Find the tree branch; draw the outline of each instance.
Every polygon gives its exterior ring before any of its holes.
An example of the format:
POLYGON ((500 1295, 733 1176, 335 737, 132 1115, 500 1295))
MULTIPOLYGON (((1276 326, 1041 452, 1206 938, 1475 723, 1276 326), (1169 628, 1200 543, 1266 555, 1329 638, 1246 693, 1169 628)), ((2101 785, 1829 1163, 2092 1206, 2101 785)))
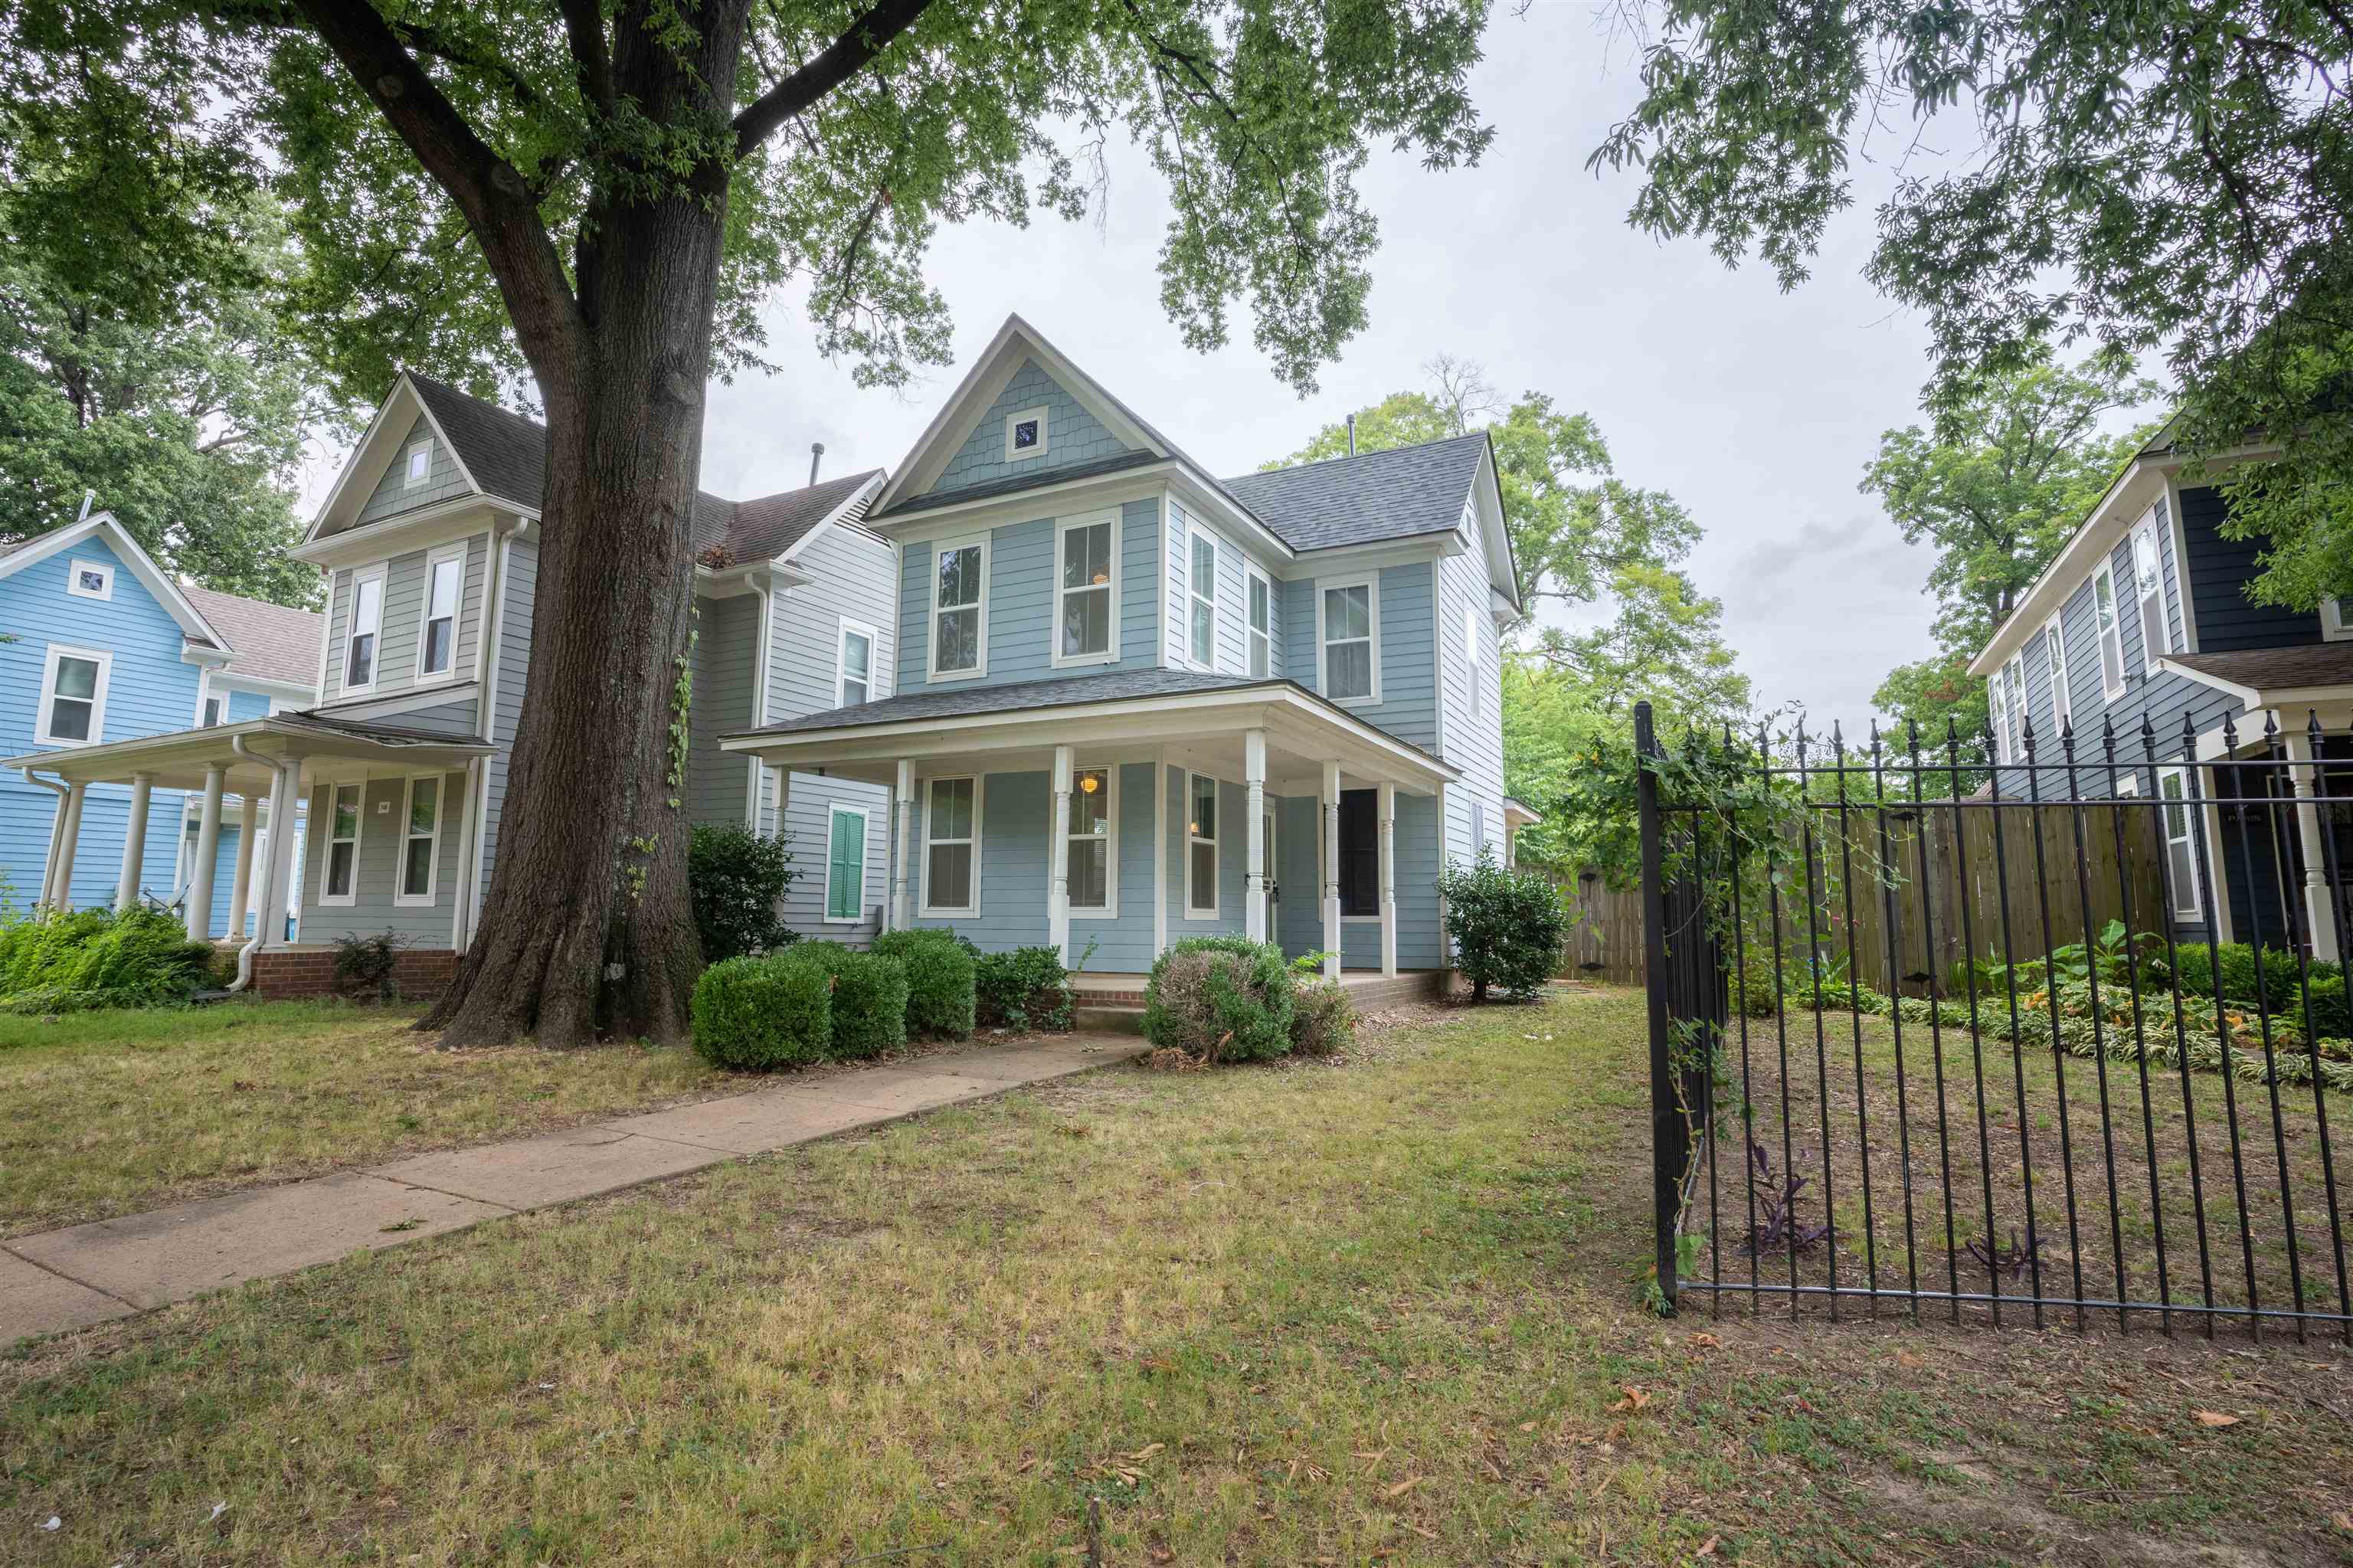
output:
POLYGON ((561 0, 561 8, 584 99, 600 111, 610 112, 617 100, 610 51, 599 0, 561 0))
POLYGON ((860 70, 928 9, 932 0, 880 0, 862 14, 828 47, 744 109, 733 120, 738 158, 754 153, 784 122, 804 111, 860 70))

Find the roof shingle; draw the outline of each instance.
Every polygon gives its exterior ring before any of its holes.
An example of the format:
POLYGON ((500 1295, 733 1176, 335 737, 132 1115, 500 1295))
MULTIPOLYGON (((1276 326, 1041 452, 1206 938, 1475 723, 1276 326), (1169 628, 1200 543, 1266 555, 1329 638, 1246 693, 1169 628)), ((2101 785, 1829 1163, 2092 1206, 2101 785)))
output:
POLYGON ((1303 551, 1379 542, 1451 531, 1459 525, 1488 441, 1482 432, 1460 437, 1226 478, 1222 485, 1293 546, 1303 551))
POLYGON ((2353 684, 2353 641, 2336 641, 2215 652, 2172 654, 2165 662, 2183 669, 2260 692, 2353 684))
POLYGON ((237 596, 184 582, 180 588, 197 610, 228 642, 235 653, 227 668, 233 674, 308 686, 315 682, 324 618, 316 612, 237 596))

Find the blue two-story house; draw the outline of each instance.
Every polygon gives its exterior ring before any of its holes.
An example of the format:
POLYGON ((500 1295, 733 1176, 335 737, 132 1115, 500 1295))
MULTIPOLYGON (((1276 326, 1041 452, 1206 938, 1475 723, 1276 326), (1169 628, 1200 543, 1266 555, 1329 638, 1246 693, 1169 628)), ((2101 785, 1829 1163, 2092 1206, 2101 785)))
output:
POLYGON ((1018 317, 1010 317, 866 511, 865 524, 894 551, 895 605, 883 623, 862 629, 891 680, 860 701, 723 735, 718 744, 784 775, 864 780, 891 791, 890 923, 952 928, 987 949, 1048 942, 1090 973, 1138 974, 1185 935, 1246 934, 1356 971, 1440 970, 1446 965, 1437 876, 1442 863, 1504 850, 1499 631, 1520 613, 1494 458, 1483 434, 1239 477, 1217 478, 1018 317))
MULTIPOLYGON (((2062 731, 2073 729, 2081 795, 2159 797, 2166 893, 2179 938, 2300 946, 2318 959, 2339 957, 2353 910, 2353 607, 2340 598, 2309 612, 2255 604, 2244 591, 2260 569, 2261 541, 2225 538, 2226 497, 2211 484, 2183 482, 2184 460, 2161 434, 2125 469, 1969 668, 1989 682, 1996 762, 2004 797, 2064 794, 2063 770, 2022 768, 2031 729, 2038 764, 2063 763, 2062 731), (2102 742, 2109 726, 2117 738, 2112 771, 2102 742), (2324 736, 2316 749, 2309 728, 2316 717, 2324 736)), ((2265 450, 2253 446, 2233 461, 2263 461, 2265 450)))

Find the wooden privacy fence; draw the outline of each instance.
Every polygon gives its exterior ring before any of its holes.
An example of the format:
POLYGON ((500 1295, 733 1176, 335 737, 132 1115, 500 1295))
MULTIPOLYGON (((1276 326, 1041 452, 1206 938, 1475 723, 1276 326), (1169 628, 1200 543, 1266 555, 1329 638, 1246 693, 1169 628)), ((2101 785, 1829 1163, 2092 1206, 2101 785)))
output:
MULTIPOLYGON (((1805 843, 1794 838, 1784 853, 1779 920, 1784 960, 1801 966, 1817 940, 1826 960, 1840 966, 1852 954, 1852 977, 1885 994, 1945 994, 1954 963, 1967 956, 2040 960, 2047 949, 2085 941, 2113 917, 2135 931, 2162 931, 2166 919, 2159 857, 2164 852, 2159 814, 2149 803, 2016 806, 1979 800, 1959 808, 1938 802, 1886 809, 1886 874, 1883 877, 1878 812, 1849 807, 1842 834, 1835 807, 1814 808, 1810 899, 1805 843), (1892 957, 1888 935, 1891 912, 1896 936, 1892 957)), ((1617 983, 1644 983, 1640 889, 1614 891, 1588 872, 1569 887, 1581 917, 1567 944, 1563 973, 1617 983)), ((1743 907, 1748 942, 1770 944, 1767 909, 1743 907)))

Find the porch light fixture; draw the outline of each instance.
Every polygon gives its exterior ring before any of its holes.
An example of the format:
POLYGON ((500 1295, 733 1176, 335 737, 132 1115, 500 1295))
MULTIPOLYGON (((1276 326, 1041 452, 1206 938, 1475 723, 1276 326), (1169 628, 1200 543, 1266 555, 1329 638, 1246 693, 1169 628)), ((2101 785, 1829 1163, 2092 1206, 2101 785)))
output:
POLYGON ((1099 789, 1099 780, 1095 775, 1090 773, 1082 776, 1080 781, 1080 788, 1082 792, 1091 795, 1099 789))

